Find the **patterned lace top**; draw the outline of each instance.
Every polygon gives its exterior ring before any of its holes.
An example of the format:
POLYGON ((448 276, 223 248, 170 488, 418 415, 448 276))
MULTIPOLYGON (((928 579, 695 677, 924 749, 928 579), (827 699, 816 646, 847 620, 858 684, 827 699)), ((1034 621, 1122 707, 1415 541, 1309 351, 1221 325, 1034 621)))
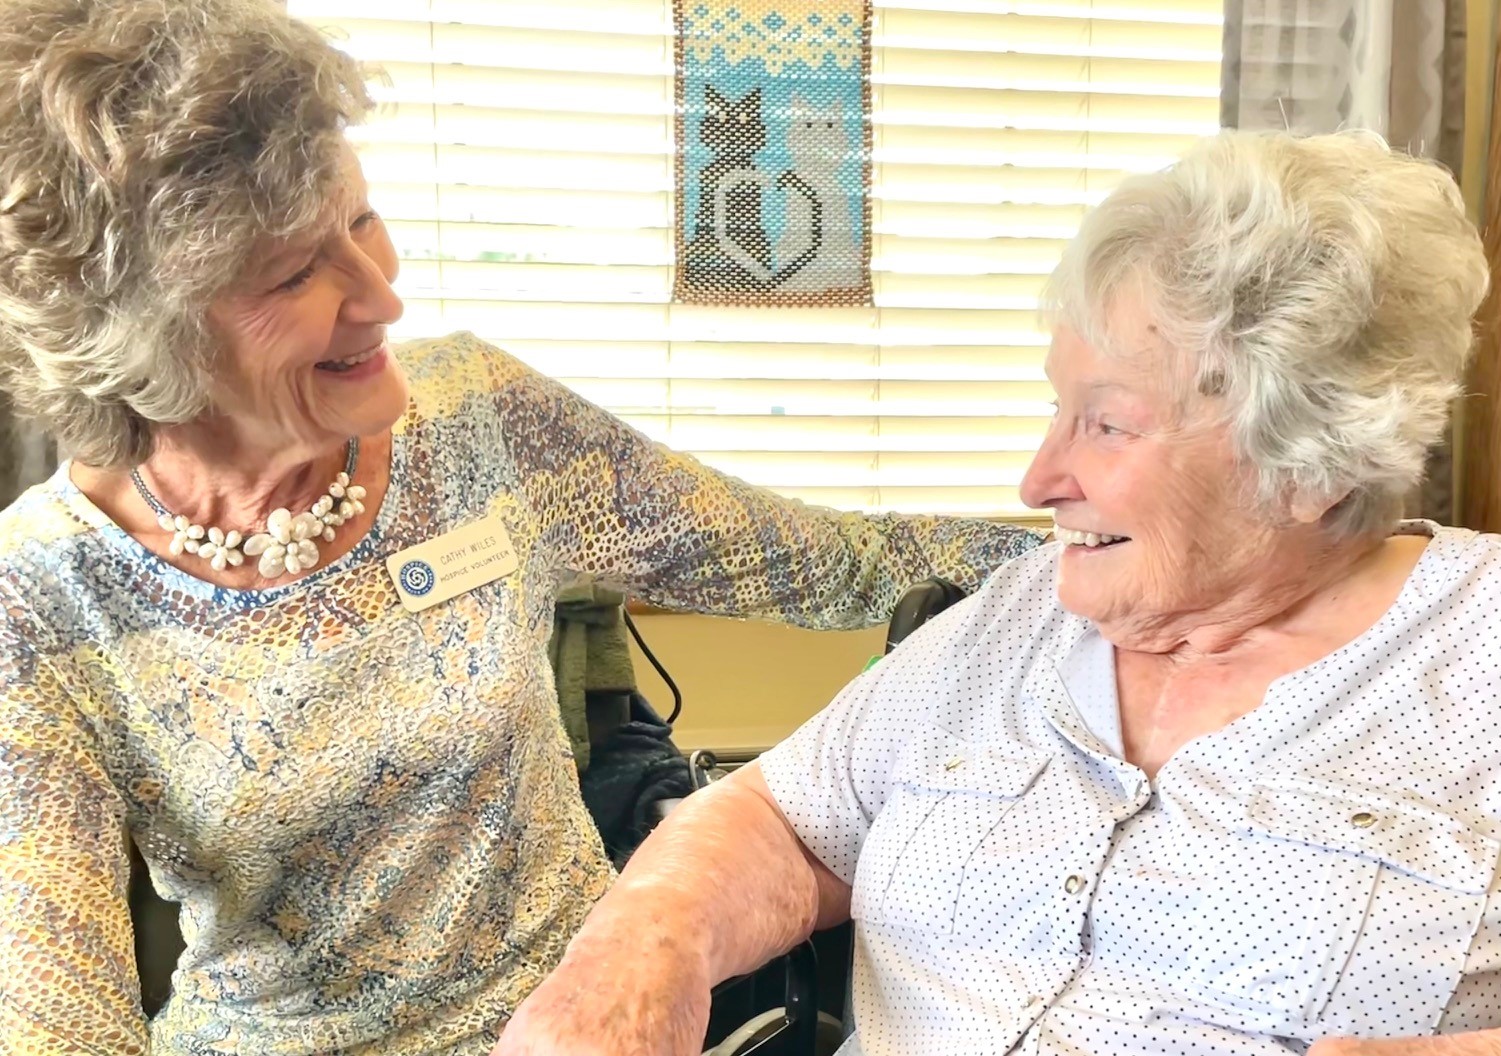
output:
POLYGON ((103 1053, 213 1054, 487 1054, 509 1012, 551 967, 612 874, 580 797, 546 659, 555 588, 564 569, 600 575, 657 604, 828 628, 880 621, 907 584, 937 572, 973 587, 982 572, 1037 544, 1036 534, 985 522, 846 515, 779 499, 669 451, 473 336, 459 335, 398 350, 412 380, 412 408, 395 429, 391 486, 372 531, 348 555, 291 584, 254 592, 217 588, 163 564, 115 526, 69 482, 66 466, 0 515, 0 1053, 103 1053), (416 615, 401 608, 384 566, 386 556, 491 513, 502 517, 522 563, 514 574, 416 615), (139 1007, 126 894, 125 831, 141 846, 157 890, 180 904, 185 942, 170 1001, 148 1026, 139 1007))

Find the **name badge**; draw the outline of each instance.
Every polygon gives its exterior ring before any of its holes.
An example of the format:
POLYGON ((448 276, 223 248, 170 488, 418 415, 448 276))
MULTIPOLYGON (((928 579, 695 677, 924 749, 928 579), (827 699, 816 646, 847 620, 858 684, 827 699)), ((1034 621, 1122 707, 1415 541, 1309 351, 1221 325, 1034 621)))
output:
POLYGON ((506 576, 518 568, 519 560, 500 516, 491 516, 400 552, 387 558, 386 565, 404 608, 410 612, 418 612, 506 576))

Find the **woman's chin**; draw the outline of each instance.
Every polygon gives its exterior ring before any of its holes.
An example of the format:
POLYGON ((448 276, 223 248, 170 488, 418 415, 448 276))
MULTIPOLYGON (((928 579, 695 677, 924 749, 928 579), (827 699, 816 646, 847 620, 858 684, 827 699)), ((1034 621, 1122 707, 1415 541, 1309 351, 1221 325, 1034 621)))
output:
POLYGON ((373 436, 389 430, 407 411, 409 404, 409 389, 404 375, 393 360, 372 383, 360 386, 352 385, 342 393, 342 398, 320 401, 332 412, 329 418, 338 423, 337 429, 349 436, 373 436))
POLYGON ((1120 601, 1124 592, 1116 587, 1114 576, 1105 576, 1092 569, 1087 570, 1081 569, 1071 576, 1069 568, 1060 569, 1057 589, 1059 602, 1065 610, 1075 615, 1098 622, 1121 609, 1120 601))

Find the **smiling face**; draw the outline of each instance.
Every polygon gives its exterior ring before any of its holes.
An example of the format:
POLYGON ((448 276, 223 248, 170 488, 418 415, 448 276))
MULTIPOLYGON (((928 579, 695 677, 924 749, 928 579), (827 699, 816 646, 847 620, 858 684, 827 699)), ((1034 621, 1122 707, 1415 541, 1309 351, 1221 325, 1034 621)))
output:
POLYGON ((246 446, 259 450, 305 451, 311 456, 340 446, 350 437, 378 434, 391 426, 407 408, 407 381, 386 345, 386 327, 400 318, 403 304, 390 286, 398 272, 397 256, 381 219, 369 208, 365 180, 352 150, 346 156, 344 181, 328 205, 318 231, 264 246, 246 277, 212 303, 208 321, 222 348, 213 394, 216 411, 246 446))
POLYGON ((1069 329, 1059 328, 1047 359, 1047 371, 1058 397, 1056 417, 1022 484, 1021 497, 1030 507, 1052 507, 1062 544, 1058 589, 1063 607, 1098 623, 1113 641, 1216 610, 1232 598, 1243 597, 1284 550, 1287 539, 1252 502, 1251 471, 1235 456, 1228 430, 1210 399, 1192 393, 1185 359, 1164 346, 1145 315, 1135 304, 1122 302, 1110 315, 1111 341, 1124 351, 1107 356, 1069 329))

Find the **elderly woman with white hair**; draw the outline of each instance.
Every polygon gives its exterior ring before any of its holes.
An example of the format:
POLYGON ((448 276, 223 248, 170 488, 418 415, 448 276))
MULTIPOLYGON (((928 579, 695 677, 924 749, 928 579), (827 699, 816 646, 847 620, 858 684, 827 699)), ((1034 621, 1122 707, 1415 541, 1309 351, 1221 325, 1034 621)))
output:
POLYGON ((370 108, 359 66, 270 0, 9 0, 0 27, 0 377, 20 411, 42 422, 75 457, 0 515, 0 1053, 482 1056, 522 997, 550 970, 613 872, 580 793, 546 655, 560 577, 595 573, 662 605, 834 627, 879 622, 910 582, 938 572, 970 581, 1038 542, 1036 534, 989 522, 839 514, 783 500, 658 446, 560 386, 470 336, 392 348, 385 334, 401 313, 394 251, 343 131, 370 108), (138 993, 125 888, 127 836, 141 848, 157 891, 180 905, 185 944, 167 1004, 147 1025, 138 993))
POLYGON ((1197 146, 1169 171, 1130 179, 1088 216, 1051 282, 1055 333, 1046 366, 1058 397, 1056 418, 1022 485, 1028 503, 1054 510, 1058 540, 999 569, 977 594, 928 624, 777 749, 698 797, 653 835, 591 915, 557 972, 522 1006, 497 1051, 505 1056, 689 1056, 700 1035, 709 987, 847 915, 856 920, 853 1053, 1177 1056, 1303 1052, 1493 1054, 1501 1050, 1501 653, 1493 628, 1501 597, 1501 538, 1398 518, 1456 393, 1488 272, 1449 175, 1361 133, 1315 138, 1226 133, 1197 146), (646 951, 633 941, 644 913, 675 939, 646 951))

